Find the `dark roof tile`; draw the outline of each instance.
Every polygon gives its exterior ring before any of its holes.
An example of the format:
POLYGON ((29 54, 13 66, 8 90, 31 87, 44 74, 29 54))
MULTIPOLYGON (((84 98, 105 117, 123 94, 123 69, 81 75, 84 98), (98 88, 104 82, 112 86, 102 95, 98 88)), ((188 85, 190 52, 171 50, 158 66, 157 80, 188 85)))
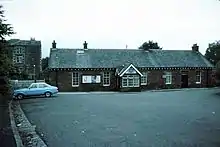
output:
POLYGON ((8 44, 13 45, 41 45, 41 41, 33 40, 25 40, 15 39, 11 39, 7 41, 10 43, 8 44))
POLYGON ((213 65, 207 61, 201 53, 188 50, 155 50, 145 51, 137 49, 87 49, 89 50, 77 49, 51 49, 49 64, 49 68, 116 68, 124 65, 126 66, 131 63, 137 67, 213 67, 213 65), (77 53, 77 50, 85 51, 83 53, 77 53))

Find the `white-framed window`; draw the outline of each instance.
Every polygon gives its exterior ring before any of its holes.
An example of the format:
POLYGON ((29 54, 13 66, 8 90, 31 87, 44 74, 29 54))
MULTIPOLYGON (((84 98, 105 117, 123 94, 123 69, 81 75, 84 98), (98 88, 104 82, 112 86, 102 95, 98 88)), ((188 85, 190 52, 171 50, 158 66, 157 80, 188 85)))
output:
POLYGON ((24 51, 25 50, 21 47, 18 47, 14 48, 13 52, 16 54, 22 54, 24 51))
POLYGON ((147 85, 147 74, 149 73, 145 72, 142 72, 143 77, 142 75, 141 80, 141 85, 147 85))
POLYGON ((201 82, 201 72, 200 71, 196 71, 196 84, 200 84, 201 82))
POLYGON ((126 75, 122 77, 122 87, 139 87, 139 75, 126 75))
POLYGON ((72 75, 72 87, 78 87, 79 85, 79 73, 77 72, 73 72, 72 75))
POLYGON ((24 57, 22 56, 14 56, 13 58, 13 62, 16 63, 23 63, 24 59, 24 57))
POLYGON ((103 86, 110 86, 110 72, 103 72, 103 86))
POLYGON ((165 84, 172 84, 172 72, 165 72, 165 84))

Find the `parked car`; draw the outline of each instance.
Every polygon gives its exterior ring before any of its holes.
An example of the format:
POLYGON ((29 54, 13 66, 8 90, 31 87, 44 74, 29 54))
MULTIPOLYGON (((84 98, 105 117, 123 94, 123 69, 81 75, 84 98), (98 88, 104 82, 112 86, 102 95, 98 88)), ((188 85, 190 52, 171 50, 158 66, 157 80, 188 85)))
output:
POLYGON ((42 95, 46 97, 50 97, 57 94, 58 92, 58 88, 54 86, 52 86, 46 83, 33 83, 27 88, 26 88, 14 90, 14 98, 19 99, 23 99, 24 97, 35 96, 40 96, 42 95))

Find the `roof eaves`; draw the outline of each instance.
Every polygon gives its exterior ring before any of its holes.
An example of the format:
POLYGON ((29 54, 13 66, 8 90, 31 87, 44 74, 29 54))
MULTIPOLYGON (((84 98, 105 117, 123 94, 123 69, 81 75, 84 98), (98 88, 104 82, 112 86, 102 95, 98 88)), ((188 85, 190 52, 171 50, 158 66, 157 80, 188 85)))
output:
POLYGON ((211 67, 214 68, 214 65, 211 64, 199 51, 199 54, 200 56, 207 66, 207 67, 211 67))

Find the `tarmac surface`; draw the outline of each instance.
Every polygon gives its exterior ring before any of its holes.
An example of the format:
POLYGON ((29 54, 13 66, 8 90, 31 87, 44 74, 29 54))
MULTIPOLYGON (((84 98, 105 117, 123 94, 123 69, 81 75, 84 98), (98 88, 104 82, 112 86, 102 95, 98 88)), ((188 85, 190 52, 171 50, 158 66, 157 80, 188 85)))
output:
POLYGON ((150 92, 128 93, 84 93, 80 94, 70 93, 66 94, 64 93, 52 98, 32 98, 21 100, 21 107, 29 120, 36 128, 39 134, 49 147, 125 147, 220 147, 220 89, 196 89, 195 90, 167 92, 150 92))

